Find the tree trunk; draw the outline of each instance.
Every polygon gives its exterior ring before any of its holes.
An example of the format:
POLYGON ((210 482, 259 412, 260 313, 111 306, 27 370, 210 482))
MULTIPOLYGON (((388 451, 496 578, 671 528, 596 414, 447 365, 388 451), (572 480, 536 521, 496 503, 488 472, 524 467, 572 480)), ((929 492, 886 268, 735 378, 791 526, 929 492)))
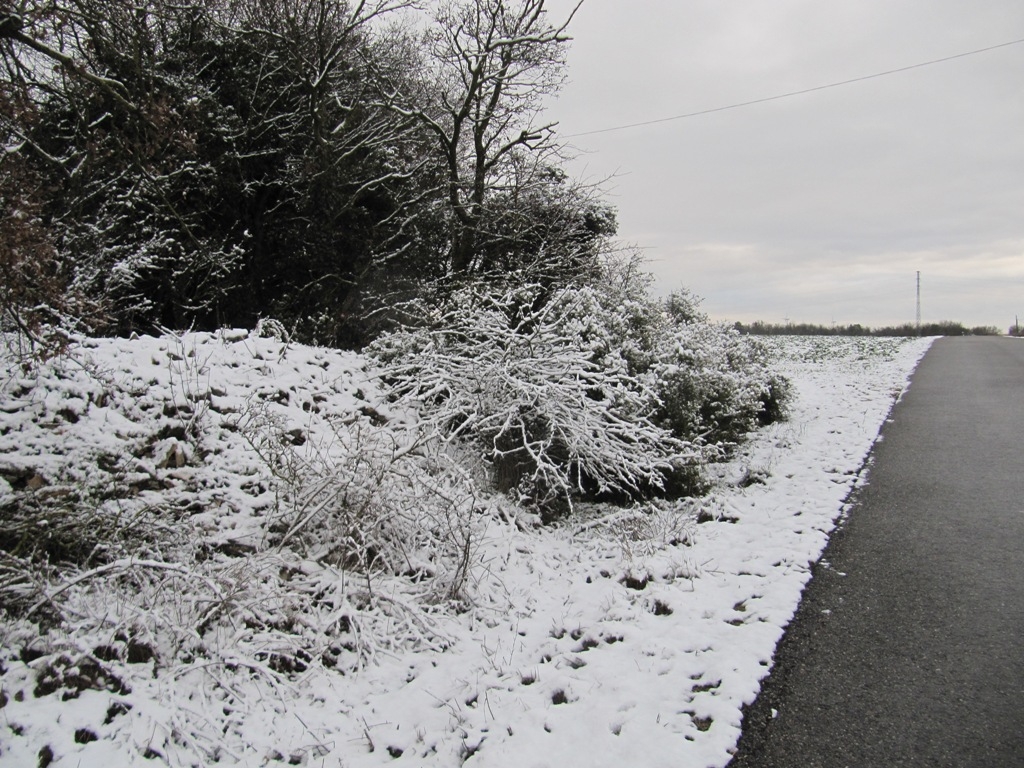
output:
POLYGON ((469 272, 473 262, 476 243, 476 231, 472 224, 463 224, 459 226, 451 251, 451 270, 453 274, 465 274, 469 272))

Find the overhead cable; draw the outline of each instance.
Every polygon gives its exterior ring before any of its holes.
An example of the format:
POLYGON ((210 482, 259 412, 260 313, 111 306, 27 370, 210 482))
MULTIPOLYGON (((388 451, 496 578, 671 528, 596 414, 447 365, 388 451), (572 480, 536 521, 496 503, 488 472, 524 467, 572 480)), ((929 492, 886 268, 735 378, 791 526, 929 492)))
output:
POLYGON ((873 79, 971 56, 1014 45, 1024 43, 1024 38, 970 51, 858 77, 808 88, 732 104, 678 115, 600 129, 585 131, 567 135, 563 138, 570 138, 619 131, 710 114, 783 99, 873 79))

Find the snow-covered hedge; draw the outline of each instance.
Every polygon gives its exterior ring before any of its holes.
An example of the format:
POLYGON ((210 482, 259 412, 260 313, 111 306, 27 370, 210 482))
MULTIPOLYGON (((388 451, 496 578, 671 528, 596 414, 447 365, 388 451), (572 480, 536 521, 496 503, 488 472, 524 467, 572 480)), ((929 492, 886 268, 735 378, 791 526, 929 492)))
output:
POLYGON ((712 324, 695 312, 682 314, 650 298, 634 280, 607 280, 593 284, 550 289, 534 284, 499 286, 475 284, 461 287, 433 306, 421 305, 415 313, 420 322, 380 338, 369 350, 379 363, 396 401, 419 408, 422 424, 430 425, 444 442, 465 442, 475 447, 490 470, 494 486, 532 501, 549 513, 576 497, 638 498, 655 492, 691 490, 696 466, 762 422, 779 417, 786 394, 784 381, 770 373, 765 350, 726 327, 712 324))
POLYGON ((728 448, 758 426, 774 422, 784 417, 790 396, 788 382, 772 370, 770 354, 764 345, 725 326, 697 320, 673 324, 667 331, 663 348, 652 371, 659 400, 658 421, 675 435, 720 448, 728 448))
POLYGON ((419 405, 422 425, 430 425, 445 442, 463 440, 475 446, 491 470, 493 482, 499 488, 535 502, 548 511, 578 494, 638 495, 662 485, 662 479, 673 463, 696 460, 698 450, 653 422, 656 399, 645 378, 636 375, 629 360, 629 308, 610 306, 594 287, 564 288, 550 294, 538 284, 501 289, 472 285, 457 290, 432 311, 422 310, 426 323, 390 334, 369 349, 383 368, 385 378, 399 402, 419 405))

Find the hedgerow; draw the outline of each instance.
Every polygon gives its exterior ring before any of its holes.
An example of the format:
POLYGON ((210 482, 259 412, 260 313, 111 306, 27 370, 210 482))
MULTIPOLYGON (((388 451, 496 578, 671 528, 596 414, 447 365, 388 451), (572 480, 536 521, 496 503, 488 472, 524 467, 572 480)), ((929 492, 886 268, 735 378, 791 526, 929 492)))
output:
POLYGON ((702 462, 721 454, 758 424, 782 417, 788 393, 785 382, 771 374, 765 349, 724 326, 712 324, 696 311, 680 312, 681 298, 663 304, 648 297, 643 285, 625 273, 610 271, 602 281, 553 289, 537 284, 467 284, 431 305, 421 301, 408 315, 419 320, 379 339, 370 348, 395 401, 418 409, 422 423, 446 443, 469 444, 488 469, 493 486, 537 506, 549 516, 570 506, 574 498, 637 499, 648 495, 692 491, 702 462))
POLYGON ((419 406, 421 422, 445 442, 461 441, 474 446, 489 469, 493 485, 550 512, 577 496, 623 495, 633 498, 662 485, 664 473, 677 461, 697 461, 698 449, 653 422, 656 398, 645 377, 636 375, 628 358, 630 335, 627 311, 607 305, 593 286, 564 288, 548 293, 541 285, 529 284, 499 289, 474 284, 455 291, 437 307, 420 312, 427 322, 386 335, 370 347, 396 400, 419 406))
POLYGON ((677 436, 684 436, 724 450, 738 442, 754 428, 783 419, 790 396, 789 382, 772 372, 767 348, 727 327, 697 320, 673 325, 667 334, 666 346, 653 370, 660 406, 658 412, 659 422, 677 436))

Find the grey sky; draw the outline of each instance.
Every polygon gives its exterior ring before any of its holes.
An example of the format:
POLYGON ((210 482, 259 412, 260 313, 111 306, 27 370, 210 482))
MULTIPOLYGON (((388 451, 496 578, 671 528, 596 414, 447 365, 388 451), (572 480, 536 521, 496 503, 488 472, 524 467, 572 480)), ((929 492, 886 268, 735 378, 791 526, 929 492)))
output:
MULTIPOLYGON (((704 298, 704 309, 717 319, 880 324, 913 322, 915 271, 922 271, 922 318, 1008 328, 1018 313, 1024 322, 1024 43, 943 63, 772 102, 633 129, 569 138, 581 156, 570 167, 575 175, 594 180, 610 177, 608 199, 619 208, 621 238, 642 248, 663 291, 685 286, 704 298)), ((1009 0, 586 0, 570 27, 569 82, 548 112, 563 136, 718 107, 855 78, 1024 38, 1024 2, 1009 0)), ((575 0, 548 0, 553 20, 567 16, 575 0)))

